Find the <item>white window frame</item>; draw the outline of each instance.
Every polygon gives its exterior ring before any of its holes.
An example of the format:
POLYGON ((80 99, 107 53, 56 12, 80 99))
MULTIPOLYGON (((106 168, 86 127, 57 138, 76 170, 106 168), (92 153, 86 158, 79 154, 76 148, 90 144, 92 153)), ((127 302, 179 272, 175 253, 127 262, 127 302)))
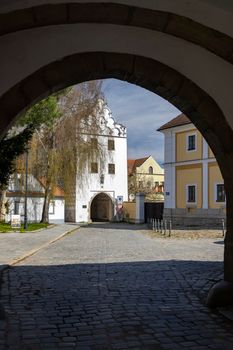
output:
POLYGON ((196 152, 197 150, 197 132, 193 132, 191 133, 187 133, 186 136, 186 152, 196 152), (189 137, 191 136, 195 136, 195 149, 190 150, 188 149, 189 145, 189 137))
POLYGON ((51 200, 49 206, 49 215, 55 215, 55 208, 56 204, 55 206, 55 200, 51 200))
POLYGON ((192 206, 193 205, 197 205, 197 184, 195 183, 189 183, 191 184, 186 184, 186 205, 192 206), (195 202, 189 202, 188 199, 188 187, 190 186, 195 186, 195 202))
MULTIPOLYGON (((214 185, 214 200, 216 204, 221 204, 219 205, 224 204, 222 205, 226 204, 226 192, 225 195, 225 201, 223 202, 217 201, 217 185, 224 185, 224 182, 215 182, 214 185)), ((225 190, 225 187, 224 188, 225 190)))

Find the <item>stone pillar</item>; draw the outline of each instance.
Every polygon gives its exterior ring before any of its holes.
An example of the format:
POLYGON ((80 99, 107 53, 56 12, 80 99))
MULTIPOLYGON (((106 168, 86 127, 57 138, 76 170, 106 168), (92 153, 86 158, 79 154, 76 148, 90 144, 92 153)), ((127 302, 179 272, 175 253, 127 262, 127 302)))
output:
POLYGON ((144 211, 145 195, 144 193, 136 193, 136 214, 135 223, 144 223, 145 221, 144 215, 145 215, 144 211))
MULTIPOLYGON (((233 285, 233 186, 232 182, 233 180, 233 176, 232 178, 224 182, 227 197, 226 200, 227 217, 226 220, 227 221, 226 226, 227 229, 225 237, 224 262, 224 280, 232 283, 233 285)), ((233 291, 232 293, 232 303, 233 301, 233 291)))
POLYGON ((203 192, 202 197, 203 195, 202 202, 202 208, 204 209, 208 209, 209 205, 208 200, 209 191, 208 176, 208 163, 205 159, 203 162, 203 192))
POLYGON ((233 166, 232 168, 233 160, 233 154, 232 157, 229 157, 230 162, 228 164, 225 160, 225 167, 221 167, 224 171, 223 175, 224 179, 224 184, 227 197, 226 199, 227 217, 227 229, 225 237, 224 258, 224 280, 214 285, 209 292, 207 299, 207 306, 212 307, 216 307, 229 305, 233 305, 233 181, 232 183, 233 175, 233 166))

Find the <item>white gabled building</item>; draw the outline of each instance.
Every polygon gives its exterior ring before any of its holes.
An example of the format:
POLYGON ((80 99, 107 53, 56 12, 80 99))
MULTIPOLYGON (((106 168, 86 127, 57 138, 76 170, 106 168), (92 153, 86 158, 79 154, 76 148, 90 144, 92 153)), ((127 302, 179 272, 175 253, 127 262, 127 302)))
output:
POLYGON ((86 135, 86 138, 94 142, 101 144, 101 151, 103 156, 95 161, 87 159, 87 163, 82 178, 82 184, 80 185, 80 179, 77 175, 76 182, 76 187, 71 200, 67 200, 65 214, 66 221, 84 222, 97 221, 108 221, 112 220, 116 217, 118 209, 122 208, 120 203, 128 199, 127 163, 127 134, 126 127, 115 122, 111 112, 104 100, 100 100, 97 116, 101 127, 101 133, 97 135, 86 135))
MULTIPOLYGON (((6 193, 5 204, 6 209, 5 216, 5 221, 9 223, 11 219, 11 215, 18 214, 21 218, 21 222, 25 221, 24 220, 25 210, 25 174, 15 173, 11 176, 6 193)), ((27 208, 27 214, 28 222, 41 222, 44 200, 44 192, 45 192, 43 179, 36 179, 32 174, 28 174, 27 208)), ((53 192, 53 197, 50 202, 49 211, 49 223, 58 223, 64 221, 64 210, 65 206, 64 193, 60 187, 56 186, 53 192)))

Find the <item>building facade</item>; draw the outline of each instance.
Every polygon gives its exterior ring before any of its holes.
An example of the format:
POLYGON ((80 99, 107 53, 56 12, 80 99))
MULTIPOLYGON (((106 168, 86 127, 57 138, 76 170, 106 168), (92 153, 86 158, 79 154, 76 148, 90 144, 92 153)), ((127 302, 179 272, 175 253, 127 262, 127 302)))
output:
POLYGON ((164 165, 165 173, 165 194, 164 217, 171 219, 174 225, 193 226, 208 226, 210 227, 222 225, 222 221, 225 217, 225 211, 226 202, 223 179, 219 168, 213 153, 205 140, 200 133, 186 116, 182 114, 157 129, 165 135, 165 161, 164 165))
POLYGON ((164 169, 162 169, 160 165, 156 162, 152 156, 147 157, 138 159, 128 159, 128 183, 130 198, 133 198, 136 192, 145 192, 149 197, 149 193, 153 198, 153 194, 155 199, 157 194, 158 199, 163 200, 164 184, 164 169))
POLYGON ((117 219, 118 215, 121 210, 123 201, 128 199, 127 168, 127 133, 126 129, 123 125, 116 123, 109 108, 105 102, 100 99, 98 111, 96 117, 101 127, 101 133, 96 135, 84 135, 86 139, 94 143, 98 142, 101 147, 101 157, 94 159, 87 159, 85 168, 81 178, 77 175, 75 187, 72 195, 66 203, 66 208, 65 213, 66 221, 82 222, 99 221, 109 221, 117 219))
MULTIPOLYGON (((10 222, 12 214, 20 215, 22 223, 24 219, 25 209, 25 174, 20 173, 16 173, 11 176, 8 187, 6 192, 5 205, 5 221, 10 222)), ((35 178, 32 174, 28 174, 27 206, 27 216, 28 222, 41 222, 44 200, 44 189, 43 182, 35 178)), ((50 202, 49 211, 49 223, 58 223, 64 221, 64 211, 65 207, 64 192, 60 187, 56 187, 53 192, 53 197, 50 202)))

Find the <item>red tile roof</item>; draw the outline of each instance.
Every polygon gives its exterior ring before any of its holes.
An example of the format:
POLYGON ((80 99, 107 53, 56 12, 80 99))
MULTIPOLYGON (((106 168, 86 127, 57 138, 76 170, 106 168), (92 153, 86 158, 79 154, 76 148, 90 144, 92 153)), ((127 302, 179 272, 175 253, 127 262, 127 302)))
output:
MULTIPOLYGON (((58 186, 55 186, 52 193, 54 197, 64 197, 64 192, 62 188, 58 186)), ((38 179, 38 180, 43 187, 45 188, 46 179, 42 177, 38 179)))
POLYGON ((129 159, 127 160, 128 170, 128 175, 131 175, 133 172, 135 160, 131 159, 129 159))
POLYGON ((136 168, 137 167, 141 166, 150 156, 147 157, 138 159, 129 159, 127 160, 128 168, 128 175, 131 175, 134 171, 136 168))
POLYGON ((167 123, 161 126, 157 131, 159 131, 167 129, 174 127, 175 127, 192 123, 186 115, 182 114, 179 115, 171 120, 167 123))

